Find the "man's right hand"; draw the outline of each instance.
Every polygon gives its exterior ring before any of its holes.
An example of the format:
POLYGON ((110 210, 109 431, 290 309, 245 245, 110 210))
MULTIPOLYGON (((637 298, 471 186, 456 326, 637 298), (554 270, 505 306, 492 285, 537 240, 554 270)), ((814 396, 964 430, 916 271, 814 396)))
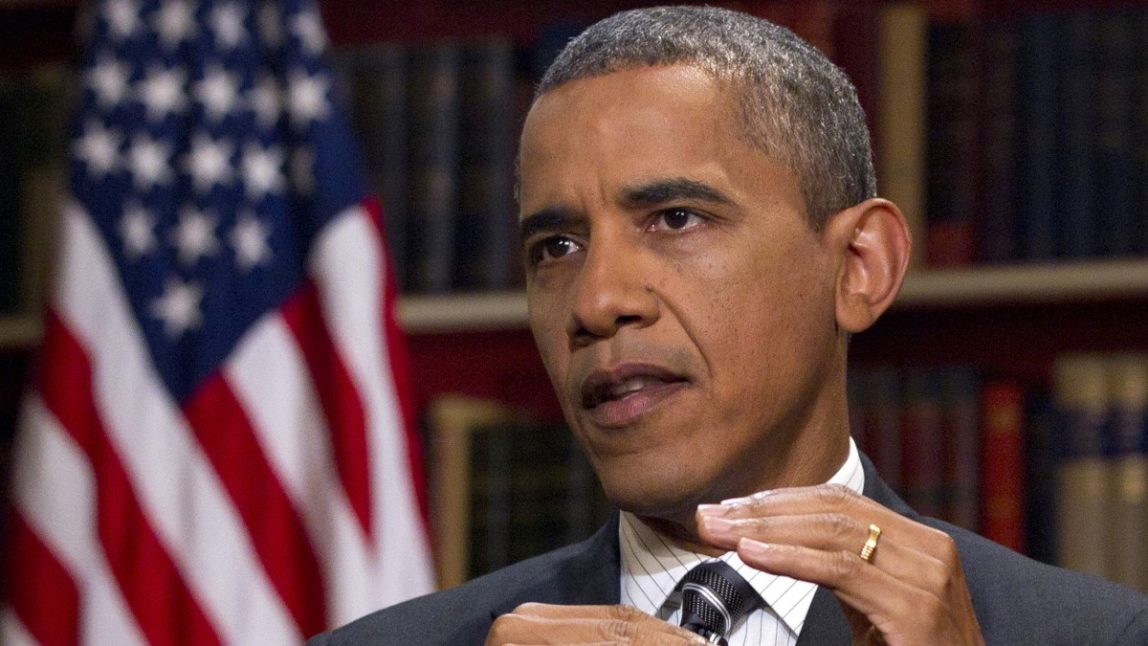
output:
POLYGON ((628 606, 618 605, 574 606, 527 603, 496 619, 485 642, 486 646, 508 645, 577 644, 585 645, 620 644, 638 646, 706 644, 700 636, 628 606))

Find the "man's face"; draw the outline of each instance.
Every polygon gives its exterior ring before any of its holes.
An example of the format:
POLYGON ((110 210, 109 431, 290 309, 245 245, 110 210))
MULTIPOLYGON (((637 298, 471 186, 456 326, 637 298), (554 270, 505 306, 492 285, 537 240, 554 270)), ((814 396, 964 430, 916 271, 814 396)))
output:
POLYGON ((531 328, 569 424, 591 458, 608 495, 623 509, 670 520, 692 517, 695 505, 790 483, 805 449, 827 437, 817 430, 844 421, 832 416, 840 406, 839 376, 844 346, 834 324, 835 260, 806 223, 802 198, 793 174, 741 140, 734 129, 732 102, 707 75, 690 66, 640 68, 567 83, 539 97, 526 122, 521 144, 521 205, 531 328))

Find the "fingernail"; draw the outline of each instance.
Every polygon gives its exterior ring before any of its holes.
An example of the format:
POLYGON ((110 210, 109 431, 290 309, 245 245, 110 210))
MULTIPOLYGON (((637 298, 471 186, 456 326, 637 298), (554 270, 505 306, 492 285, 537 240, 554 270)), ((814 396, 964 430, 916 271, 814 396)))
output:
POLYGON ((738 542, 737 551, 742 555, 753 558, 768 558, 773 552, 773 545, 747 538, 743 538, 738 542))
POLYGON ((766 490, 764 491, 757 492, 749 496, 726 499, 721 501, 721 505, 738 505, 747 504, 761 500, 773 494, 774 490, 766 490))
POLYGON ((729 507, 723 504, 700 504, 697 508, 698 512, 705 516, 724 516, 730 511, 729 507))
POLYGON ((725 518, 714 516, 704 516, 702 521, 707 531, 716 534, 725 534, 730 532, 734 525, 733 521, 725 518))

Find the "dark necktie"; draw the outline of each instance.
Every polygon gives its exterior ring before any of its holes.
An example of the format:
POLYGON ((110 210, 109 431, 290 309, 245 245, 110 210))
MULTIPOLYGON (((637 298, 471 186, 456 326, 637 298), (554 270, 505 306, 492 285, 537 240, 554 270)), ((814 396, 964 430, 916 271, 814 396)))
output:
POLYGON ((704 637, 711 643, 724 645, 734 625, 755 609, 764 604, 759 594, 745 579, 724 561, 712 561, 700 564, 688 572, 679 582, 677 588, 682 594, 681 626, 704 637))

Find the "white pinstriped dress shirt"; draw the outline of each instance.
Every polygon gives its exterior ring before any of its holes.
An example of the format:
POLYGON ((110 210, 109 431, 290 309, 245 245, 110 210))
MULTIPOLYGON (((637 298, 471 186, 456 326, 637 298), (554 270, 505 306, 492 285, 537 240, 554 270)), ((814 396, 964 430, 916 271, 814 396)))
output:
MULTIPOLYGON (((622 512, 619 526, 619 539, 621 562, 621 602, 677 624, 680 616, 680 595, 672 593, 677 581, 696 565, 713 557, 680 549, 663 538, 630 513, 622 512)), ((769 606, 755 611, 735 627, 728 640, 730 645, 793 646, 797 641, 817 588, 816 584, 757 571, 742 562, 735 552, 729 552, 719 557, 742 575, 758 592, 769 606)), ((864 474, 856 446, 850 438, 849 454, 845 462, 828 482, 847 486, 860 494, 864 484, 864 474)))

